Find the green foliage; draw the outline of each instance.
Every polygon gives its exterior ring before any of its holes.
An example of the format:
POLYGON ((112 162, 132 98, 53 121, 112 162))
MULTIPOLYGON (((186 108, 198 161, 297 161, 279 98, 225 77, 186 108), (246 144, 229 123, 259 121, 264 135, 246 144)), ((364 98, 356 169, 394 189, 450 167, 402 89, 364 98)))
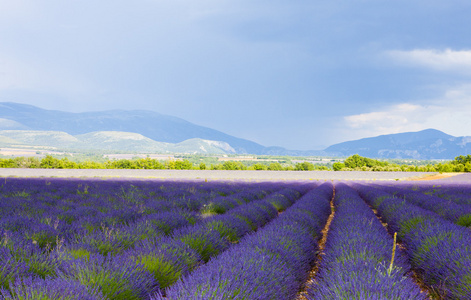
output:
POLYGON ((101 163, 93 161, 85 161, 83 162, 78 164, 78 168, 81 169, 104 169, 104 165, 101 163))
POLYGON ((295 163, 297 164, 293 167, 295 168, 285 167, 284 170, 308 171, 319 170, 329 170, 332 169, 327 166, 328 165, 318 164, 314 164, 310 162, 305 162, 307 161, 300 163, 295 163))
POLYGON ((37 158, 33 157, 16 157, 14 158, 0 159, 0 168, 39 168, 40 166, 40 162, 37 158))
POLYGON ((246 170, 247 168, 243 163, 236 161, 227 161, 223 163, 223 170, 246 170))
POLYGON ((33 234, 27 234, 26 233, 25 238, 31 240, 33 244, 37 244, 39 247, 44 249, 47 248, 55 247, 56 246, 57 236, 51 234, 47 232, 40 231, 33 234))
POLYGON ((360 167, 358 168, 366 167, 371 168, 379 166, 386 166, 390 163, 384 161, 380 161, 360 156, 360 155, 356 154, 347 158, 344 163, 346 167, 354 169, 360 167))
MULTIPOLYGON (((269 170, 273 171, 292 170, 330 170, 330 163, 321 165, 309 163, 302 163, 297 167, 291 162, 291 158, 287 156, 276 157, 270 156, 263 156, 243 161, 231 160, 223 162, 219 162, 218 157, 213 155, 175 155, 175 159, 162 161, 148 157, 146 158, 120 159, 119 160, 104 158, 103 154, 97 153, 74 153, 74 155, 48 155, 41 159, 34 157, 0 158, 0 168, 37 168, 60 169, 178 169, 183 170, 187 169, 236 170, 269 170)), ((319 158, 306 157, 306 159, 317 159, 319 158)))
POLYGON ((270 163, 267 169, 270 170, 274 171, 278 171, 283 170, 283 166, 279 163, 277 162, 275 163, 270 163))
POLYGON ((41 160, 40 166, 41 168, 52 169, 77 169, 78 167, 77 163, 70 161, 65 157, 61 159, 54 158, 53 156, 49 155, 46 156, 46 157, 41 160))
POLYGON ((181 270, 177 269, 171 262, 165 260, 161 254, 161 256, 149 255, 143 255, 136 257, 135 261, 143 266, 145 270, 152 274, 159 283, 160 288, 165 288, 177 281, 181 276, 181 270))
POLYGON ((443 172, 471 172, 471 155, 467 155, 465 156, 462 155, 455 157, 455 160, 445 164, 439 164, 439 166, 438 171, 443 172))
POLYGON ((228 241, 234 242, 238 241, 240 237, 238 235, 235 229, 231 228, 226 224, 225 224, 221 221, 213 221, 211 222, 205 224, 205 225, 208 229, 209 230, 213 230, 218 231, 221 237, 225 237, 230 240, 228 241))
POLYGON ((135 160, 135 164, 137 167, 137 169, 163 169, 165 168, 164 164, 163 164, 157 160, 148 158, 140 158, 142 159, 135 160))
POLYGON ((454 161, 445 162, 410 160, 379 160, 363 157, 357 154, 348 157, 343 163, 335 159, 326 162, 317 157, 297 157, 297 159, 306 159, 306 161, 294 164, 289 157, 283 157, 264 156, 242 161, 231 160, 219 163, 217 155, 175 155, 175 159, 162 161, 149 158, 140 158, 112 160, 103 157, 103 154, 91 153, 74 153, 74 155, 56 156, 48 155, 41 159, 33 157, 0 158, 0 168, 37 168, 60 169, 177 169, 181 170, 198 169, 203 170, 207 169, 216 170, 250 170, 293 171, 332 170, 337 171, 342 170, 387 171, 422 172, 471 172, 471 155, 456 157, 454 161))
POLYGON ((210 169, 213 170, 224 170, 224 168, 222 164, 211 164, 211 165, 210 169))
POLYGON ((32 254, 31 252, 25 249, 18 247, 14 247, 13 244, 6 244, 6 246, 10 251, 13 257, 13 260, 19 262, 23 262, 27 265, 29 272, 33 273, 36 276, 43 278, 45 278, 49 276, 53 277, 57 275, 57 269, 59 262, 52 253, 45 250, 42 254, 36 253, 32 254))
POLYGON ((311 171, 315 169, 314 165, 312 163, 308 162, 304 162, 302 163, 298 163, 295 165, 295 169, 299 171, 311 171))
POLYGON ((453 172, 455 168, 455 166, 451 163, 447 163, 441 164, 441 163, 436 166, 436 170, 441 173, 444 172, 453 172))
POLYGON ((437 171, 441 173, 446 172, 471 172, 471 155, 465 155, 467 156, 460 155, 455 158, 455 160, 448 162, 443 163, 439 163, 435 166, 434 167, 435 171, 437 171))
POLYGON ((193 169, 193 164, 187 160, 186 159, 184 160, 177 160, 175 163, 175 169, 184 170, 188 170, 193 169))
POLYGON ((344 163, 336 162, 333 165, 333 170, 335 171, 339 171, 345 168, 345 164, 344 163))
POLYGON ((205 236, 199 236, 185 235, 178 238, 181 241, 197 252, 202 258, 205 262, 209 261, 209 259, 213 256, 217 255, 219 252, 209 241, 205 236))
POLYGON ((465 214, 460 217, 456 224, 461 225, 459 226, 471 227, 471 214, 465 214))
POLYGON ((461 164, 466 165, 467 163, 471 163, 471 155, 468 154, 467 156, 459 155, 461 156, 456 157, 454 162, 458 164, 461 164))
MULTIPOLYGON (((344 167, 339 163, 333 163, 333 170, 350 170, 373 171, 382 171, 395 172, 399 171, 406 172, 466 172, 466 165, 453 163, 454 162, 446 163, 439 163, 427 161, 423 163, 416 161, 393 160, 387 161, 377 160, 360 156, 356 154, 345 159, 344 167)), ((468 164, 471 171, 471 163, 468 164)))
POLYGON ((50 154, 39 160, 33 157, 21 157, 4 159, 0 158, 0 168, 33 168, 56 169, 193 169, 193 163, 185 159, 183 160, 171 160, 163 163, 155 159, 148 158, 132 159, 108 160, 103 162, 87 160, 80 162, 71 161, 68 157, 58 158, 54 157, 50 154))
POLYGON ((425 222, 426 219, 422 216, 419 216, 412 218, 405 221, 400 224, 401 230, 399 234, 401 239, 402 238, 408 233, 424 222, 425 222))
POLYGON ((77 248, 79 249, 72 249, 68 251, 70 255, 76 259, 81 258, 83 258, 87 260, 88 262, 91 253, 89 252, 91 251, 81 248, 77 248))
POLYGON ((96 270, 81 270, 77 275, 76 281, 77 280, 84 285, 92 288, 99 287, 103 294, 109 297, 109 299, 120 299, 124 300, 133 299, 142 299, 135 292, 132 286, 132 283, 128 282, 127 279, 119 276, 115 276, 116 274, 109 273, 104 270, 94 269, 96 270))
POLYGON ((265 165, 260 163, 257 163, 253 165, 248 168, 248 169, 253 170, 267 170, 268 168, 269 167, 265 165))
POLYGON ((12 272, 11 270, 17 270, 21 269, 21 262, 12 260, 8 262, 8 263, 11 269, 9 270, 9 269, 5 267, 0 269, 0 289, 8 289, 10 282, 14 282, 16 278, 19 274, 18 275, 19 271, 14 271, 12 272))
POLYGON ((209 215, 222 214, 226 212, 226 208, 223 205, 215 203, 209 203, 202 208, 201 211, 202 214, 209 215))

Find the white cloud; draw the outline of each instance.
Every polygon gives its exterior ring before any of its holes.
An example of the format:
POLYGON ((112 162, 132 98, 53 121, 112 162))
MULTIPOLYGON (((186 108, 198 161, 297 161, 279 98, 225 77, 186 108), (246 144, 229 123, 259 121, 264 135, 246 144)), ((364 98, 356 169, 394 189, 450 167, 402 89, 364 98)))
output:
POLYGON ((424 101, 420 104, 404 103, 397 105, 390 105, 381 110, 377 111, 354 115, 344 117, 345 126, 349 128, 350 135, 354 135, 355 138, 405 132, 417 131, 429 128, 434 128, 455 136, 471 136, 471 84, 447 90, 440 98, 424 101))
POLYGON ((457 51, 450 49, 441 50, 429 49, 414 49, 416 50, 406 51, 397 50, 387 51, 386 55, 398 62, 404 64, 420 66, 442 71, 451 71, 471 74, 471 50, 465 50, 457 51))
POLYGON ((404 104, 394 105, 387 111, 372 112, 344 117, 347 123, 351 128, 362 128, 368 126, 372 123, 376 123, 377 124, 376 128, 382 130, 389 128, 392 126, 400 126, 408 123, 407 114, 409 114, 420 109, 420 106, 412 104, 406 103, 402 103, 404 104))

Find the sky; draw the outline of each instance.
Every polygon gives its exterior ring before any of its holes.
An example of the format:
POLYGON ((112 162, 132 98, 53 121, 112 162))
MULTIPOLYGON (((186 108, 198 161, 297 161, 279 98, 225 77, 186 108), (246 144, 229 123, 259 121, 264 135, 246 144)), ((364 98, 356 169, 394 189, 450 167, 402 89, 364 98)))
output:
POLYGON ((224 0, 100 0, 0 0, 0 102, 7 101, 29 104, 43 108, 76 112, 124 109, 150 110, 174 116, 267 146, 281 146, 289 149, 306 150, 321 149, 339 142, 380 135, 434 128, 455 136, 471 136, 471 1, 467 0, 224 0))

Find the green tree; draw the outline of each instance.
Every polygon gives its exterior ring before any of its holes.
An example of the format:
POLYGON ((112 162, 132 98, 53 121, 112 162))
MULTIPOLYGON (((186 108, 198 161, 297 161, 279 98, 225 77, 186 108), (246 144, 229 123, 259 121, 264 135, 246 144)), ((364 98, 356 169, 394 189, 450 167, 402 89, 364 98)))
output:
POLYGON ((268 167, 266 165, 258 163, 254 164, 250 167, 250 169, 255 170, 267 170, 268 167))
POLYGON ((455 164, 454 171, 455 172, 464 172, 465 170, 465 165, 461 163, 456 165, 455 164))
POLYGON ((49 169, 56 168, 57 164, 57 159, 50 155, 46 155, 45 157, 41 159, 40 167, 43 168, 49 169))
POLYGON ((357 154, 350 156, 347 159, 346 158, 344 163, 346 167, 353 169, 358 168, 356 167, 361 167, 365 165, 364 158, 357 154))
POLYGON ((232 161, 227 161, 223 163, 223 169, 226 170, 245 170, 246 168, 246 166, 240 162, 232 161))
POLYGON ((176 161, 172 159, 173 160, 167 160, 165 163, 165 168, 168 169, 176 169, 176 161))
POLYGON ((361 156, 357 154, 356 154, 347 158, 344 163, 346 167, 353 169, 358 168, 366 167, 371 168, 373 168, 377 166, 381 166, 384 167, 389 165, 389 163, 384 161, 381 161, 364 157, 361 156))
POLYGON ((17 168, 39 168, 40 166, 40 161, 38 158, 34 157, 15 157, 11 163, 10 167, 17 168))
POLYGON ((221 164, 211 164, 211 168, 209 169, 214 170, 224 170, 224 166, 221 164))
POLYGON ((344 163, 339 162, 335 162, 334 164, 333 162, 333 170, 335 171, 339 171, 345 168, 346 167, 344 163))
POLYGON ((312 163, 308 162, 305 162, 301 163, 297 163, 295 166, 295 170, 302 171, 311 171, 315 169, 314 165, 312 163))
POLYGON ((112 162, 112 168, 115 169, 137 169, 139 168, 137 164, 131 160, 125 159, 121 159, 112 162))
POLYGON ((466 155, 468 156, 459 155, 461 156, 456 157, 454 162, 458 164, 462 164, 464 165, 469 162, 471 163, 471 155, 466 155))
POLYGON ((437 171, 442 173, 443 172, 453 172, 454 170, 454 165, 453 165, 449 163, 445 163, 443 164, 439 163, 436 167, 437 171))
POLYGON ((0 168, 13 168, 15 167, 15 163, 13 159, 0 159, 0 168))
POLYGON ((104 164, 93 161, 84 161, 78 164, 78 166, 79 169, 104 169, 105 167, 105 165, 104 164))
POLYGON ((175 161, 175 169, 184 170, 188 170, 193 169, 193 164, 189 161, 186 159, 182 160, 179 160, 175 161))
POLYGON ((283 166, 280 163, 276 162, 274 163, 270 163, 267 169, 269 170, 278 171, 283 170, 283 166))

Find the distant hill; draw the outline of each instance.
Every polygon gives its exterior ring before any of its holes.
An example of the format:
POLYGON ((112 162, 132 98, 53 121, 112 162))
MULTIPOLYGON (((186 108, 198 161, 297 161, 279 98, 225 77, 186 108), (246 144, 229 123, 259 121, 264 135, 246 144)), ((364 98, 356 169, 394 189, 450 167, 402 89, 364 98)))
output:
POLYGON ((223 142, 198 139, 192 139, 184 141, 180 143, 165 143, 155 141, 136 133, 109 131, 95 132, 73 136, 68 133, 57 131, 7 130, 0 130, 0 144, 2 147, 23 146, 33 146, 52 147, 63 150, 65 149, 76 150, 102 150, 126 152, 155 153, 203 153, 220 154, 235 153, 235 150, 228 144, 223 142))
MULTIPOLYGON (((323 151, 318 150, 306 151, 290 150, 280 147, 266 147, 249 140, 238 138, 213 129, 193 124, 180 118, 161 114, 151 111, 135 110, 131 111, 115 110, 96 112, 73 113, 54 110, 41 109, 35 106, 9 102, 0 102, 0 130, 42 131, 43 133, 35 137, 38 141, 41 136, 47 140, 51 132, 60 132, 53 139, 60 138, 65 133, 83 141, 82 148, 92 145, 94 150, 99 145, 108 149, 113 149, 117 145, 110 132, 119 132, 120 139, 127 139, 128 149, 139 149, 143 151, 159 151, 163 149, 170 152, 194 153, 198 148, 201 153, 228 153, 270 155, 324 155, 323 151), (107 132, 106 137, 96 132, 107 132), (164 144, 173 144, 176 146, 167 146, 162 148, 164 144), (134 139, 128 134, 137 134, 134 139)), ((60 148, 69 147, 65 144, 60 143, 60 148)), ((118 149, 123 149, 124 145, 120 145, 118 149)), ((22 140, 27 139, 26 135, 22 140)), ((0 138, 0 146, 2 142, 0 138)))
POLYGON ((238 153, 249 153, 262 154, 266 147, 251 141, 231 136, 220 131, 197 125, 176 117, 165 115, 150 111, 135 110, 135 111, 114 110, 99 112, 74 113, 52 110, 46 110, 34 106, 9 102, 0 102, 0 130, 29 130, 52 131, 61 131, 73 135, 77 135, 100 131, 115 131, 137 133, 155 141, 170 143, 179 143, 189 139, 197 138, 207 140, 226 142, 238 153))
POLYGON ((471 153, 471 137, 455 137, 434 129, 428 129, 422 131, 385 135, 340 143, 328 147, 323 151, 333 154, 343 156, 349 156, 354 154, 358 154, 362 156, 374 158, 401 158, 424 159, 452 159, 457 156, 471 153))
POLYGON ((9 102, 0 102, 0 147, 12 145, 47 146, 63 149, 100 150, 115 151, 173 153, 199 153, 275 155, 306 156, 349 156, 355 154, 375 158, 451 159, 459 155, 469 154, 471 147, 471 137, 455 137, 434 129, 430 129, 421 131, 386 135, 345 142, 333 145, 323 150, 312 150, 308 151, 290 150, 280 147, 266 147, 249 140, 238 138, 213 129, 197 125, 176 117, 160 114, 156 112, 137 110, 132 111, 116 110, 97 112, 74 113, 42 109, 34 106, 9 102))

